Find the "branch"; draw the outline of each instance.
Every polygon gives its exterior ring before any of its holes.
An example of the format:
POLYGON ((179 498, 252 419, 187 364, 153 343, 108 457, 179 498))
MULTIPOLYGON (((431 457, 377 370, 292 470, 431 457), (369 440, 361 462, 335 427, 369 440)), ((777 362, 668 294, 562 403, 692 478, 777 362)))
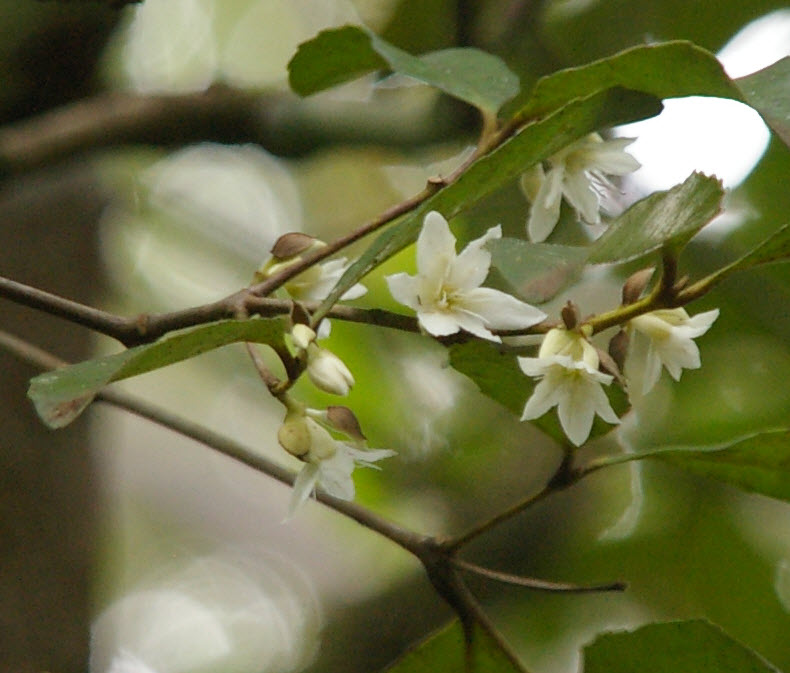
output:
MULTIPOLYGON (((151 342, 170 331, 237 316, 242 300, 250 315, 269 317, 289 314, 293 306, 292 300, 251 296, 242 291, 217 302, 180 311, 155 315, 143 315, 131 318, 112 314, 0 276, 0 296, 20 304, 69 321, 110 337, 127 346, 151 342)), ((379 309, 368 309, 338 305, 329 312, 328 317, 355 323, 376 325, 408 332, 419 333, 420 329, 416 318, 379 309)), ((310 312, 319 306, 319 302, 302 302, 303 306, 310 312)))
MULTIPOLYGON (((152 342, 171 331, 244 315, 257 315, 263 317, 272 317, 289 314, 293 307, 293 300, 254 296, 245 289, 216 302, 179 311, 152 315, 144 314, 134 317, 125 317, 103 311, 37 288, 0 276, 0 297, 63 319, 114 339, 128 347, 152 342)), ((335 304, 326 317, 354 323, 373 325, 413 333, 421 333, 417 318, 376 308, 361 308, 335 304)), ((503 336, 510 336, 544 332, 553 324, 548 322, 534 326, 528 330, 493 331, 503 336)), ((457 343, 474 337, 465 333, 437 339, 444 344, 457 343)), ((320 302, 300 302, 311 314, 319 308, 320 302)))
POLYGON ((0 128, 0 165, 10 173, 23 172, 55 162, 76 153, 133 142, 170 146, 197 140, 241 139, 262 135, 266 129, 266 112, 277 99, 224 87, 213 87, 202 93, 179 95, 143 96, 122 92, 108 92, 48 111, 38 116, 0 128))
POLYGON ((587 474, 572 467, 573 454, 568 451, 552 477, 541 490, 523 499, 504 511, 485 521, 474 526, 466 532, 448 540, 444 544, 445 548, 456 553, 460 548, 498 525, 536 504, 555 492, 566 489, 577 482, 587 474))
POLYGON ((231 143, 254 142, 275 154, 296 155, 314 151, 318 146, 342 141, 346 144, 375 144, 404 146, 434 142, 458 133, 457 116, 448 113, 433 115, 426 124, 412 124, 400 130, 396 137, 380 131, 376 115, 386 113, 374 106, 366 110, 366 123, 355 124, 351 130, 347 122, 350 113, 359 116, 359 108, 340 103, 325 114, 315 114, 310 104, 285 93, 257 93, 217 84, 202 92, 173 95, 150 95, 116 91, 105 92, 46 112, 38 116, 0 128, 0 166, 6 173, 18 173, 45 166, 75 154, 126 144, 150 144, 168 147, 203 141, 231 143))
MULTIPOLYGON (((222 454, 246 465, 288 486, 292 486, 295 478, 294 473, 262 455, 258 452, 208 428, 172 413, 143 399, 119 390, 106 389, 97 394, 96 400, 134 414, 196 441, 222 454)), ((330 496, 318 489, 315 498, 328 507, 389 539, 414 555, 420 557, 432 539, 402 528, 355 503, 330 496)), ((20 360, 40 369, 47 370, 69 365, 50 353, 0 329, 0 347, 20 360)))

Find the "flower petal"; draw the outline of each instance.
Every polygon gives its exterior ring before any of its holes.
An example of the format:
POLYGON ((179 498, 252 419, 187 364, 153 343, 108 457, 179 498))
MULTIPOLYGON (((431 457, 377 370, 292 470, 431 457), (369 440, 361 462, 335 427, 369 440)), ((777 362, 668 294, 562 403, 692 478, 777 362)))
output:
POLYGON ((460 328, 474 335, 487 340, 501 343, 501 338, 493 334, 490 330, 486 328, 486 321, 480 316, 470 312, 462 310, 455 310, 453 316, 460 328))
POLYGON ((314 490, 318 479, 319 471, 318 465, 310 463, 306 463, 298 474, 294 482, 288 510, 287 518, 291 518, 295 513, 301 504, 305 502, 314 490))
POLYGON ((549 171, 547 178, 540 185, 536 198, 532 203, 529 217, 527 221, 527 231, 529 239, 534 242, 542 242, 552 233, 560 217, 561 197, 561 183, 564 172, 556 168, 549 171), (559 185, 554 184, 559 181, 559 185))
POLYGON ((585 442, 589 436, 594 418, 595 410, 594 390, 591 389, 591 383, 593 388, 598 386, 581 377, 574 377, 573 381, 569 380, 564 389, 564 395, 558 406, 558 416, 563 430, 568 438, 574 445, 579 446, 585 442))
POLYGON ((322 489, 329 495, 345 500, 353 500, 355 493, 354 483, 351 475, 354 469, 354 462, 346 445, 340 444, 335 455, 329 459, 321 461, 319 465, 319 483, 322 489))
POLYGON ((559 390, 552 380, 545 378, 538 383, 529 399, 527 401, 521 417, 521 421, 539 418, 559 403, 560 399, 559 390))
POLYGON ((418 298, 419 280, 416 276, 411 276, 405 273, 399 273, 385 277, 389 290, 395 300, 413 310, 418 311, 420 307, 418 298))
POLYGON ((614 411, 608 398, 602 386, 598 385, 592 391, 595 413, 605 421, 611 424, 616 424, 620 423, 620 420, 614 411))
POLYGON ((491 263, 491 253, 484 247, 489 240, 500 239, 502 235, 501 225, 491 228, 481 237, 470 242, 457 258, 451 263, 446 282, 448 286, 460 290, 470 289, 479 287, 485 280, 488 275, 491 263))
POLYGON ((642 164, 623 149, 635 141, 635 138, 615 138, 599 144, 590 154, 590 168, 600 171, 607 174, 621 176, 639 169, 642 164))
POLYGON ((422 229, 417 240, 417 265, 419 276, 430 279, 444 279, 450 265, 456 256, 455 250, 456 240, 449 228, 447 221, 441 214, 435 211, 431 211, 425 216, 422 229))
POLYGON ((420 325, 430 334, 434 336, 444 336, 457 333, 460 328, 455 315, 447 312, 437 311, 422 311, 418 310, 417 314, 420 325))
POLYGON ((358 282, 342 295, 340 299, 343 301, 348 301, 356 299, 366 294, 368 289, 363 285, 358 282))
POLYGON ((487 326, 493 329, 521 329, 530 327, 546 319, 547 315, 536 307, 521 301, 506 293, 490 288, 479 287, 465 292, 456 299, 456 305, 483 318, 487 326))
POLYGON ((594 191, 589 177, 582 171, 568 171, 565 180, 563 191, 566 199, 574 208, 582 220, 590 224, 600 224, 600 202, 598 194, 594 191))
POLYGON ((533 357, 522 357, 520 356, 516 358, 521 369, 527 376, 534 377, 543 376, 554 363, 553 360, 547 358, 533 357))

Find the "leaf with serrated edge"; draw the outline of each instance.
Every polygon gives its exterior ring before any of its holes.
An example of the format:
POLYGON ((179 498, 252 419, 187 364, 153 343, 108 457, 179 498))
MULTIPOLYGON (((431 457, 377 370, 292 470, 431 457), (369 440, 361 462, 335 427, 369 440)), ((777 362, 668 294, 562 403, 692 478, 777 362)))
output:
POLYGON ((370 31, 358 26, 345 26, 323 31, 313 39, 301 44, 288 65, 290 86, 299 95, 309 95, 371 72, 387 68, 435 87, 449 95, 474 105, 493 114, 508 100, 519 92, 519 78, 497 57, 474 48, 456 48, 443 50, 420 56, 414 56, 390 44, 370 31))
POLYGON ((719 214, 724 193, 719 179, 694 172, 685 182, 666 191, 657 192, 638 202, 613 221, 603 235, 590 246, 588 261, 593 264, 620 262, 636 258, 665 246, 671 246, 677 249, 681 248, 703 227, 719 214))
POLYGON ((282 320, 255 319, 246 320, 226 320, 205 325, 165 337, 153 343, 135 347, 113 355, 87 361, 44 373, 32 379, 28 392, 41 419, 51 428, 60 428, 74 420, 90 403, 98 392, 109 383, 134 376, 175 363, 228 344, 241 341, 274 344, 281 343, 283 336, 282 320))
POLYGON ((601 634, 592 644, 584 647, 584 673, 633 673, 638 670, 654 673, 775 673, 780 672, 754 651, 735 640, 718 627, 704 620, 689 620, 646 625, 635 630, 601 634))
POLYGON ((576 98, 617 86, 651 94, 661 99, 696 95, 713 96, 743 100, 742 94, 727 76, 714 54, 687 41, 672 41, 653 45, 640 45, 588 64, 559 71, 539 79, 531 91, 523 93, 508 104, 505 111, 524 119, 540 117, 561 107, 576 98))

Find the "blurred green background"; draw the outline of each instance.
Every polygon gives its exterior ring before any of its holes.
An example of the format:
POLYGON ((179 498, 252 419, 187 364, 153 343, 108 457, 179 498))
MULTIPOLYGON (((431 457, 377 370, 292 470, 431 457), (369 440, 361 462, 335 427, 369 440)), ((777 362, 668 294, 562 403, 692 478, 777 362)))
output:
MULTIPOLYGON (((452 171, 476 136, 477 120, 469 110, 421 86, 379 87, 371 77, 303 101, 288 94, 285 65, 298 44, 327 26, 362 22, 413 54, 454 45, 481 47, 502 57, 527 86, 544 74, 650 41, 685 38, 717 53, 738 34, 752 69, 732 56, 732 74, 743 75, 790 53, 790 10, 785 3, 756 0, 544 0, 359 0, 152 0, 117 11, 93 4, 0 1, 0 114, 7 127, 70 101, 107 91, 186 94, 221 84, 261 93, 263 133, 214 129, 201 144, 134 141, 29 171, 7 170, 0 192, 4 229, 0 273, 123 314, 171 310, 217 299, 247 283, 279 234, 298 229, 327 240, 346 232, 421 188, 427 177, 452 171)), ((375 671, 452 615, 430 588, 415 561, 393 545, 312 502, 285 524, 289 490, 184 439, 116 411, 96 408, 88 421, 54 434, 41 430, 24 398, 26 371, 3 359, 3 472, 0 568, 0 665, 7 670, 81 671, 94 671, 375 671)), ((604 630, 703 615, 783 669, 790 669, 790 515, 787 504, 752 495, 658 464, 611 467, 476 540, 465 557, 503 571, 568 582, 628 581, 625 594, 589 596, 540 594, 470 578, 470 584, 531 670, 541 673, 576 671, 579 647, 604 630)), ((373 446, 400 452, 379 471, 357 470, 358 501, 414 530, 434 534, 458 533, 539 488, 560 460, 560 450, 447 367, 444 349, 418 336, 335 322, 328 346, 351 367, 358 383, 348 399, 373 446)), ((690 312, 721 308, 721 317, 700 342, 703 365, 674 384, 666 378, 623 423, 620 441, 630 449, 721 441, 790 422, 790 274, 783 264, 730 281, 690 312)), ((758 126, 723 109, 708 110, 687 134, 710 138, 674 157, 637 156, 663 178, 688 165, 728 176, 727 212, 684 253, 683 271, 694 277, 738 256, 788 220, 790 151, 758 126)), ((130 381, 123 386, 288 463, 274 437, 283 411, 268 396, 241 349, 231 348, 130 381)), ((117 349, 117 345, 2 302, 3 326, 72 359, 117 349)), ((522 235, 528 207, 514 184, 453 225, 462 241, 500 222, 508 235, 522 235)), ((628 268, 597 273, 544 308, 550 313, 571 297, 587 314, 614 304, 628 268)), ((414 265, 408 249, 364 280, 370 292, 357 304, 397 309, 382 276, 414 265)), ((656 188, 656 177, 639 174, 621 185, 623 205, 656 188)), ((334 402, 301 381, 296 393, 316 407, 334 402)), ((618 449, 612 436, 583 449, 590 454, 618 449)), ((624 131, 641 134, 680 134, 667 126, 624 131)), ((693 101, 676 116, 691 125, 693 101)), ((565 213, 566 236, 581 236, 565 213)))

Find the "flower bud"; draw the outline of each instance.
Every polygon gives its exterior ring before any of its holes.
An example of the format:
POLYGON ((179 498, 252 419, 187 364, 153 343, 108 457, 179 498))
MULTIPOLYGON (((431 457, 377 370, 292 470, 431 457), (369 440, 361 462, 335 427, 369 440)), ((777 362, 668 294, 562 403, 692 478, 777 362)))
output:
POLYGON ((612 338, 609 343, 608 350, 609 354, 618 366, 620 371, 624 371, 626 358, 628 352, 630 337, 627 331, 621 329, 612 338))
POLYGON ((296 347, 305 351, 311 343, 316 340, 316 333, 308 325, 302 324, 296 324, 292 329, 291 336, 296 347))
POLYGON ((600 362, 598 354, 595 348, 583 335, 576 331, 567 330, 562 328, 553 328, 545 335, 539 351, 539 358, 547 358, 558 355, 567 356, 576 361, 582 361, 592 369, 597 371, 600 362))
POLYGON ((570 301, 569 300, 561 310, 561 316, 566 328, 570 330, 574 329, 578 325, 580 318, 579 310, 577 305, 570 301))
POLYGON ((326 408, 327 420, 332 426, 352 439, 356 441, 364 442, 366 438, 362 431, 361 427, 358 420, 352 410, 345 406, 333 405, 326 408))
POLYGON ((278 431, 278 441, 282 447, 292 455, 299 458, 305 459, 311 449, 312 441, 308 420, 303 413, 289 411, 278 431))
POLYGON ((622 288, 622 304, 627 305, 635 303, 643 293, 654 273, 654 268, 650 267, 636 272, 629 277, 625 282, 622 288))
POLYGON ((274 244, 270 252, 273 258, 279 261, 287 260, 304 253, 326 245, 324 242, 309 235, 299 232, 291 232, 280 236, 274 244))
POLYGON ((343 396, 347 395, 354 384, 354 377, 341 359, 331 352, 318 346, 314 343, 310 343, 307 350, 308 361, 307 372, 310 379, 317 387, 329 393, 343 396))

